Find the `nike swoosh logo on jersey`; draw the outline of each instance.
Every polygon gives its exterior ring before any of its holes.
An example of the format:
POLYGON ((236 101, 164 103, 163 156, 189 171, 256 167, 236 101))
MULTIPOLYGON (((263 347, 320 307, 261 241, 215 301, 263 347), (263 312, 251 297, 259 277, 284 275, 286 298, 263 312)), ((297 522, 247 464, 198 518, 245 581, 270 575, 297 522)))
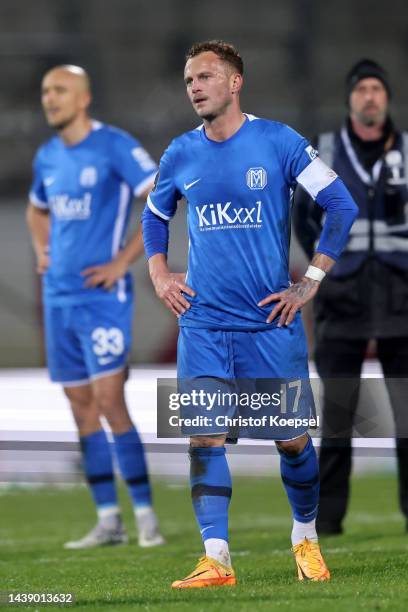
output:
POLYGON ((98 363, 101 365, 106 365, 113 362, 115 359, 115 357, 101 357, 98 359, 98 363))
POLYGON ((47 186, 47 187, 52 185, 55 181, 55 177, 51 176, 50 177, 46 177, 44 180, 44 185, 47 186))
POLYGON ((204 532, 214 526, 212 525, 209 526, 204 528, 200 530, 200 533, 203 534, 204 532))
POLYGON ((184 189, 187 190, 188 190, 202 179, 200 178, 190 183, 184 183, 184 189))

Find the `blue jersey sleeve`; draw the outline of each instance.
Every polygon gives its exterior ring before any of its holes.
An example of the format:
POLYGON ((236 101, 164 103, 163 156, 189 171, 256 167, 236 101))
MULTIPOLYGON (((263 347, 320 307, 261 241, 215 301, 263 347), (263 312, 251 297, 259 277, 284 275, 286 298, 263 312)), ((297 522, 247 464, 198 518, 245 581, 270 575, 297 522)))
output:
POLYGON ((29 194, 29 201, 34 205, 39 208, 44 209, 48 209, 47 199, 44 187, 44 180, 43 173, 41 165, 39 153, 38 152, 34 159, 33 164, 33 178, 29 194))
POLYGON ((344 248, 347 242, 350 229, 354 221, 358 215, 358 208, 346 187, 338 176, 333 182, 319 192, 316 198, 316 202, 325 210, 326 216, 319 242, 316 252, 322 253, 329 256, 333 259, 337 260, 344 248))
POLYGON ((290 185, 294 185, 298 176, 311 162, 316 157, 317 152, 313 149, 308 141, 289 126, 283 125, 280 135, 280 142, 282 166, 286 182, 290 185))
POLYGON ((325 211, 326 217, 317 252, 325 254, 336 260, 341 253, 347 241, 349 231, 358 211, 357 207, 347 189, 334 171, 321 161, 318 155, 309 142, 288 126, 283 126, 281 137, 282 162, 285 178, 288 184, 299 183, 309 194, 325 211))
POLYGON ((141 218, 143 231, 143 238, 146 256, 147 259, 158 253, 162 253, 167 255, 169 238, 169 222, 151 212, 148 206, 146 205, 141 218))
POLYGON ((297 181, 325 212, 326 216, 317 251, 330 257, 336 261, 347 243, 349 231, 358 213, 358 208, 344 184, 334 171, 330 168, 318 157, 317 153, 310 147, 310 154, 313 158, 296 177, 297 181))
POLYGON ((115 172, 119 176, 132 188, 133 192, 136 197, 140 196, 153 181, 157 171, 157 165, 147 152, 136 139, 124 132, 117 131, 113 140, 112 162, 115 172))
POLYGON ((175 214, 177 207, 177 201, 182 197, 175 183, 175 146, 173 142, 165 151, 160 161, 159 170, 156 178, 154 187, 148 198, 147 205, 153 213, 165 220, 170 220, 175 214))

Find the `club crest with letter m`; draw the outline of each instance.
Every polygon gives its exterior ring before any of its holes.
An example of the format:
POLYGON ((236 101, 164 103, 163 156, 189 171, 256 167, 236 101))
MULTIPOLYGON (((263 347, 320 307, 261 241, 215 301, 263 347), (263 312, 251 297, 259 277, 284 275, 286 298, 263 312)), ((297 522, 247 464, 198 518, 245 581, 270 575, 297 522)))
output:
POLYGON ((249 169, 246 174, 246 179, 247 185, 250 189, 255 190, 260 190, 264 189, 267 184, 267 174, 265 169, 261 167, 255 167, 249 169))

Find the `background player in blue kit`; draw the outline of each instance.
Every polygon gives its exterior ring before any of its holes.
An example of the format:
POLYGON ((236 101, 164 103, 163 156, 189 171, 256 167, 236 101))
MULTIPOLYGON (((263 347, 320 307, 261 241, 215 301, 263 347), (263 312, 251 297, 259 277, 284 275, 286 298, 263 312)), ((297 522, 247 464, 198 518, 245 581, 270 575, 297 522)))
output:
MULTIPOLYGON (((173 140, 161 159, 158 177, 143 215, 143 233, 151 277, 157 294, 171 311, 179 317, 178 378, 216 377, 220 379, 291 377, 304 378, 307 374, 307 354, 299 308, 315 296, 321 280, 340 254, 357 211, 356 206, 338 176, 321 161, 308 142, 287 126, 243 114, 240 108, 239 96, 243 80, 243 60, 232 46, 218 40, 194 45, 188 53, 184 76, 188 97, 204 125, 173 140), (296 181, 302 185, 326 212, 326 220, 317 251, 305 275, 298 283, 290 285, 288 266, 291 198, 296 181), (178 200, 183 196, 187 199, 190 248, 187 277, 169 272, 167 264, 168 222, 175 212, 178 200)), ((226 435, 192 435, 190 449, 192 500, 205 548, 205 555, 190 575, 173 583, 173 589, 236 584, 228 547, 228 508, 231 495, 231 482, 224 446, 226 435)), ((298 430, 276 442, 280 453, 282 478, 293 513, 292 543, 300 580, 326 580, 331 576, 320 553, 315 527, 319 490, 316 453, 307 432, 298 430)))
POLYGON ((112 429, 115 454, 122 477, 126 481, 134 508, 140 546, 154 546, 163 543, 153 508, 143 446, 128 413, 124 395, 133 305, 131 279, 128 268, 143 251, 141 232, 134 235, 125 243, 133 195, 146 198, 156 173, 156 165, 137 140, 120 130, 91 120, 88 111, 91 100, 90 82, 87 73, 80 67, 63 65, 49 71, 42 81, 42 103, 48 124, 58 133, 38 149, 34 162, 34 175, 27 216, 37 260, 37 271, 44 276, 43 293, 47 356, 51 379, 62 384, 79 431, 85 473, 96 505, 98 520, 96 527, 82 539, 66 543, 66 548, 83 548, 127 542, 127 534, 123 528, 117 499, 110 446, 99 417, 104 416, 112 429))

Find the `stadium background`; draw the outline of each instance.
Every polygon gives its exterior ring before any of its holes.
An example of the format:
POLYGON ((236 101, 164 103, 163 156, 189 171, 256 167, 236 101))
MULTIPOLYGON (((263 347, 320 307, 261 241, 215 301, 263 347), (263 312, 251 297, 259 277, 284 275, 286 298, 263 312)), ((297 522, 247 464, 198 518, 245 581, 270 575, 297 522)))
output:
MULTIPOLYGON (((0 61, 2 81, 0 96, 0 215, 0 339, 1 448, 1 479, 32 479, 34 473, 25 471, 39 447, 27 449, 27 443, 67 443, 68 456, 72 459, 76 436, 60 388, 48 384, 44 368, 39 281, 34 271, 35 264, 25 220, 26 195, 31 181, 31 161, 37 146, 50 135, 40 108, 40 82, 45 71, 59 62, 83 65, 91 74, 94 96, 93 117, 122 127, 137 136, 157 160, 173 136, 198 124, 185 95, 182 77, 185 52, 193 41, 220 37, 235 43, 245 59, 245 86, 243 92, 243 109, 254 114, 286 122, 307 136, 337 126, 345 116, 344 74, 357 59, 368 55, 388 68, 395 102, 392 112, 399 126, 408 125, 408 45, 405 1, 394 0, 386 5, 376 0, 345 0, 341 3, 299 0, 198 2, 190 0, 36 0, 2 0, 0 7, 0 61)), ((177 328, 174 318, 154 296, 144 259, 134 266, 137 301, 131 362, 136 368, 128 389, 131 406, 151 451, 159 448, 155 437, 154 388, 156 374, 173 374, 177 328)), ((171 227, 171 262, 174 269, 184 270, 187 247, 183 204, 171 227)), ((54 476, 58 473, 57 455, 36 454, 35 473, 42 479, 52 463, 54 476)), ((307 262, 293 238, 291 263, 293 277, 302 273, 307 262)), ((377 457, 382 467, 393 469, 393 463, 383 458, 392 455, 392 442, 377 457)), ((165 452, 154 466, 157 473, 166 473, 169 458, 165 452)), ((386 407, 383 417, 392 436, 392 425, 384 392, 379 399, 386 407)), ((311 347, 313 342, 309 311, 305 313, 311 347)), ((378 371, 375 363, 367 365, 372 376, 378 371)), ((360 465, 378 468, 371 458, 360 465)), ((135 208, 134 220, 140 216, 141 202, 135 208)), ((58 445, 58 457, 67 460, 58 445)), ((242 467, 249 467, 243 456, 242 467)))
MULTIPOLYGON (((76 482, 81 479, 75 430, 59 386, 49 384, 44 367, 38 281, 24 215, 31 174, 31 160, 38 145, 49 136, 40 107, 40 81, 45 71, 57 63, 82 64, 91 74, 94 96, 93 117, 119 126, 135 134, 158 160, 171 137, 198 124, 185 96, 182 78, 185 51, 193 41, 219 37, 234 43, 242 53, 246 68, 243 109, 254 114, 286 122, 307 136, 336 127, 345 116, 344 75, 354 62, 365 55, 382 63, 389 72, 395 102, 391 111, 399 126, 408 127, 408 60, 407 9, 405 0, 344 0, 340 3, 323 0, 232 0, 199 2, 191 0, 2 0, 0 4, 0 162, 0 490, 4 512, 0 533, 9 588, 54 585, 54 592, 64 584, 47 563, 62 564, 70 587, 84 583, 80 594, 101 609, 111 577, 104 574, 105 556, 95 555, 100 564, 94 573, 91 557, 67 559, 60 547, 69 527, 76 536, 92 521, 92 508, 84 491, 48 492, 45 498, 29 492, 25 484, 76 482), (76 511, 80 500, 84 513, 76 511)), ((349 526, 351 536, 328 548, 341 573, 341 555, 345 545, 356 555, 354 568, 349 554, 343 576, 357 578, 348 589, 341 580, 333 588, 337 602, 332 609, 358 609, 354 593, 364 582, 362 563, 378 563, 368 607, 382 597, 379 585, 391 585, 404 575, 405 545, 400 537, 402 521, 396 502, 392 440, 392 426, 384 390, 376 398, 390 427, 389 438, 381 442, 360 441, 356 469, 386 472, 379 480, 358 476, 349 526), (396 549, 403 569, 391 579, 382 567, 397 568, 396 549), (391 540, 377 538, 386 531, 391 540)), ((144 260, 135 265, 137 297, 132 358, 133 372, 127 391, 133 414, 144 436, 153 473, 162 477, 186 476, 185 448, 155 438, 155 377, 174 373, 176 326, 173 318, 153 295, 144 260)), ((233 471, 253 475, 233 494, 239 499, 231 519, 239 546, 251 549, 251 562, 238 558, 250 573, 258 562, 261 576, 267 560, 260 551, 271 529, 278 547, 287 547, 286 536, 280 535, 283 526, 290 527, 284 496, 253 476, 269 475, 277 460, 270 446, 230 449, 233 471), (249 501, 254 498, 258 514, 250 514, 249 501), (267 508, 273 494, 274 516, 267 508)), ((182 528, 189 537, 196 537, 186 491, 157 487, 158 508, 170 546, 158 562, 146 556, 141 558, 147 573, 167 570, 169 563, 167 556, 181 553, 173 546, 182 528), (165 508, 179 508, 168 518, 165 508)), ((172 225, 171 262, 175 268, 184 269, 187 244, 182 210, 172 225)), ((129 566, 129 577, 117 602, 120 607, 133 589, 147 586, 132 569, 136 558, 131 548, 112 557, 122 569, 129 566)), ((289 588, 269 577, 271 591, 260 597, 259 606, 273 600, 288 605, 289 588)), ((294 276, 302 272, 306 262, 293 239, 291 264, 294 276)), ((366 375, 375 376, 379 371, 375 361, 367 363, 366 375)), ((259 609, 250 599, 234 609, 259 609)), ((287 584, 293 584, 293 570, 287 561, 287 584)), ((393 599, 392 610, 402 610, 400 599, 393 599)), ((328 609, 324 594, 320 605, 312 609, 328 609)), ((136 205, 135 220, 143 207, 136 205)))
MULTIPOLYGON (((288 123, 310 138, 318 131, 336 126, 345 116, 343 77, 353 62, 364 56, 374 57, 389 70, 395 101, 393 113, 400 125, 408 125, 408 48, 406 4, 403 0, 393 0, 388 4, 374 0, 345 0, 341 3, 318 0, 236 0, 200 2, 193 0, 115 0, 3 0, 0 4, 0 59, 2 82, 0 97, 0 212, 1 216, 0 255, 1 261, 0 300, 0 367, 43 366, 38 302, 39 288, 24 218, 26 195, 30 182, 32 157, 38 145, 49 136, 39 104, 40 82, 45 70, 58 63, 82 64, 92 76, 94 95, 93 115, 97 118, 133 132, 157 159, 173 136, 198 124, 185 95, 182 79, 185 52, 193 41, 220 37, 234 42, 244 57, 246 70, 242 107, 248 112, 288 123)), ((156 299, 147 276, 145 261, 136 264, 137 308, 134 325, 133 363, 154 363, 174 360, 176 328, 173 318, 156 299)), ((172 226, 172 261, 181 271, 185 265, 186 243, 183 215, 172 226)), ((293 247, 292 268, 295 274, 303 270, 305 263, 298 249, 293 247)))

